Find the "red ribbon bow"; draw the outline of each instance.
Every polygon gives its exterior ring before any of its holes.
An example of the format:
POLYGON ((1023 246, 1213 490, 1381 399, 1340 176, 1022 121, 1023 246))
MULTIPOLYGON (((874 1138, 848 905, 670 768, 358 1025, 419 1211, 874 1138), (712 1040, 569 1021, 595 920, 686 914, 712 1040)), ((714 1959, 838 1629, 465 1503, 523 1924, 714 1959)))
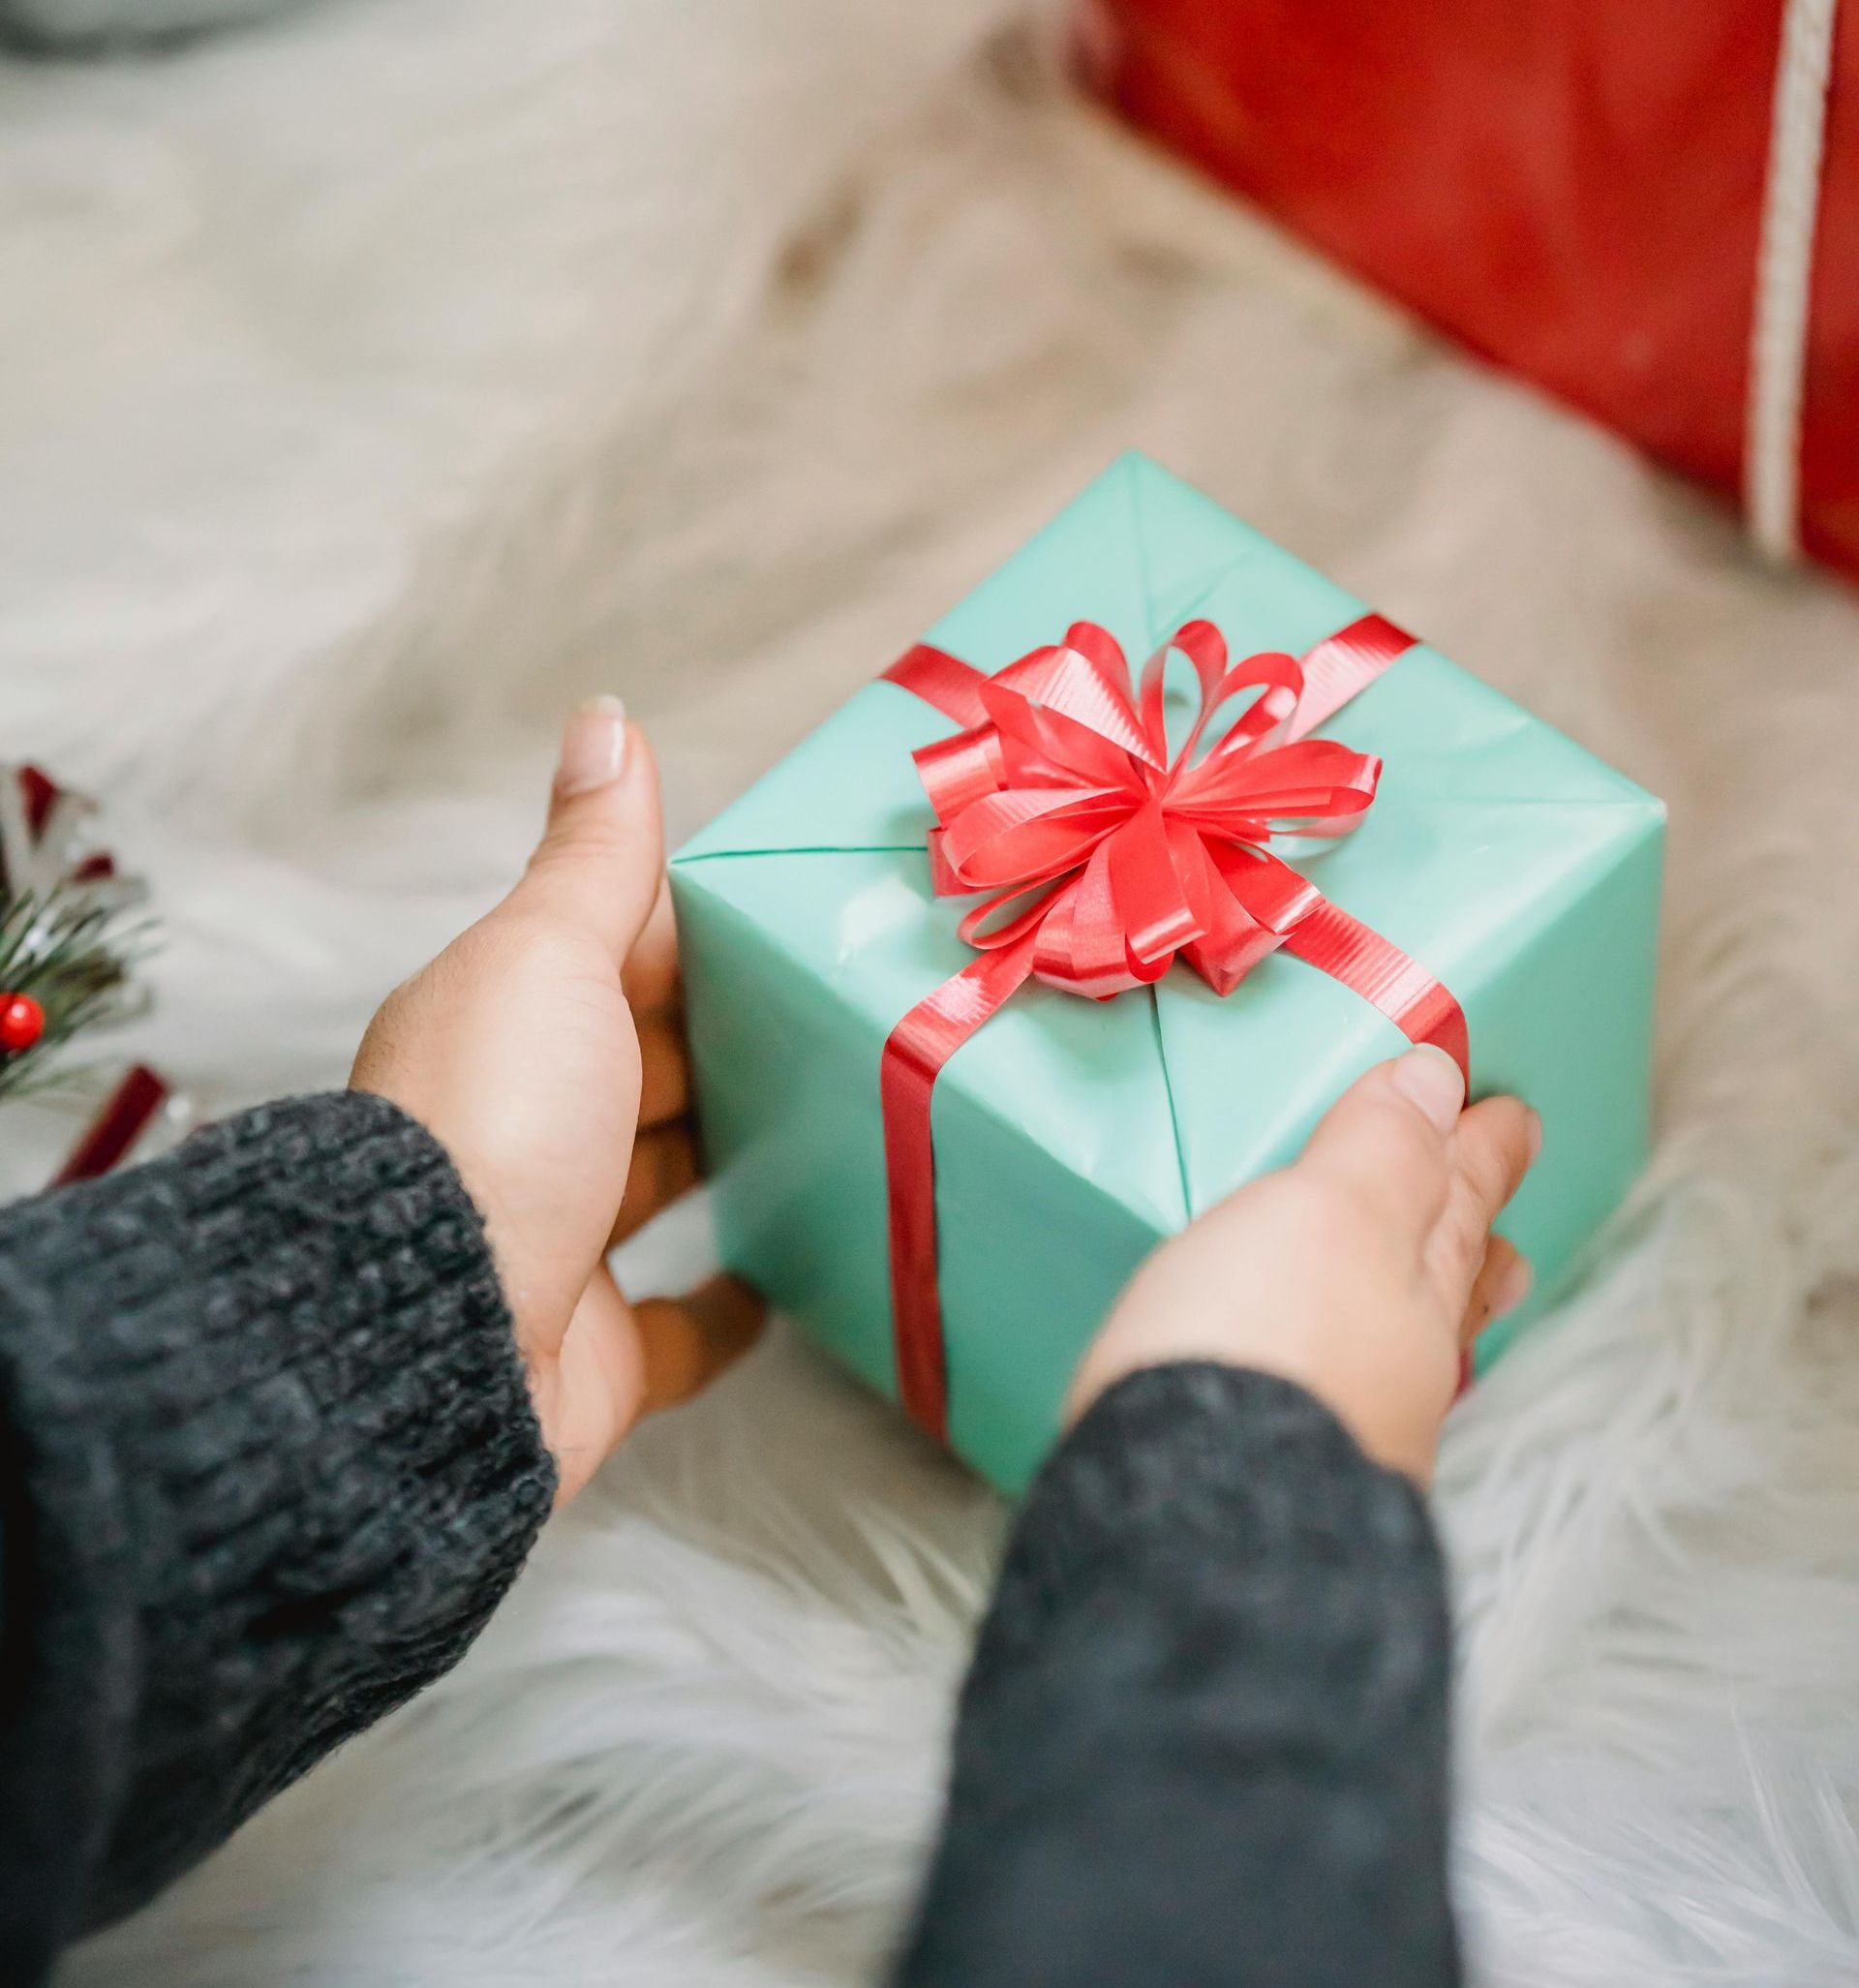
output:
POLYGON ((1037 649, 990 678, 941 651, 919 645, 884 674, 964 727, 913 755, 937 820, 928 840, 935 894, 989 894, 957 928, 981 956, 903 1017, 887 1042, 880 1070, 890 1200, 892 1285, 899 1395, 908 1412, 934 1435, 946 1436, 947 1388, 937 1275, 930 1091, 947 1058, 1029 977, 1099 1000, 1158 980, 1178 956, 1224 996, 1266 955, 1281 947, 1347 984, 1380 1008, 1415 1042, 1435 1042, 1466 1066, 1465 1018, 1449 992, 1407 955, 1331 903, 1265 845, 1278 836, 1331 840, 1356 827, 1375 797, 1382 762, 1309 734, 1414 643, 1381 616, 1366 616, 1299 658, 1265 652, 1231 664, 1221 632, 1204 619, 1187 623, 1145 665, 1135 696, 1121 647, 1096 624, 1074 623, 1063 645, 1037 649), (1200 710, 1181 748, 1171 756, 1164 719, 1164 673, 1171 649, 1184 653, 1199 679, 1200 710), (1215 715, 1248 690, 1251 702, 1207 745, 1215 715))

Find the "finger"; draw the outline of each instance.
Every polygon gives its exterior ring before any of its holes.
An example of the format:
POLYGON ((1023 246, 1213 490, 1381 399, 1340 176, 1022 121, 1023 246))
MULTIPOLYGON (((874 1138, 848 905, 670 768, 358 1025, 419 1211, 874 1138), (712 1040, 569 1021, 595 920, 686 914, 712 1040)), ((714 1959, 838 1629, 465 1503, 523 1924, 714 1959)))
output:
POLYGON ((636 1015, 649 1015, 676 1009, 679 996, 679 970, 674 914, 668 878, 661 875, 651 912, 640 934, 627 957, 623 969, 623 987, 636 1015))
POLYGON ((1492 1236, 1461 1321, 1461 1345, 1469 1349, 1486 1326, 1514 1309, 1527 1296, 1533 1280, 1531 1265, 1507 1238, 1492 1236))
POLYGON ((655 1414, 688 1400, 717 1377, 755 1342, 764 1322, 765 1306, 758 1295, 735 1277, 721 1274, 680 1299, 656 1298, 639 1301, 633 1308, 642 1349, 644 1385, 639 1416, 655 1414))
POLYGON ((1539 1151, 1542 1137, 1539 1116, 1518 1098, 1505 1096, 1484 1099, 1463 1114, 1452 1139, 1452 1162, 1455 1181, 1461 1182, 1488 1227, 1511 1201, 1539 1151))
POLYGON ((564 730, 545 832, 511 901, 592 933, 621 967, 647 926, 662 880, 663 840, 656 771, 648 743, 636 727, 629 726, 619 699, 605 696, 581 705, 571 716, 564 730))
POLYGON ((637 1419, 645 1393, 644 1363, 634 1314, 603 1262, 594 1272, 573 1311, 558 1354, 536 1394, 537 1411, 558 1471, 557 1503, 565 1503, 584 1486, 637 1419))
POLYGON ((654 1299, 632 1306, 604 1264, 596 1269, 578 1302, 537 1408, 558 1473, 557 1503, 563 1505, 578 1493, 641 1418, 691 1398, 749 1348, 760 1330, 765 1308, 756 1294, 732 1276, 717 1276, 681 1299, 654 1299))
POLYGON ((688 1107, 689 1068, 682 1032, 669 1016, 641 1019, 637 1025, 642 1061, 641 1124, 651 1128, 682 1116, 688 1107))
POLYGON ((673 1123, 642 1133, 636 1143, 622 1204, 614 1224, 608 1246, 613 1248, 632 1235, 655 1214, 694 1185, 700 1174, 695 1141, 688 1124, 673 1123))
POLYGON ((1450 1143, 1450 1178, 1446 1202, 1427 1247, 1427 1264, 1448 1315, 1457 1316, 1471 1300, 1474 1281, 1485 1261, 1491 1227, 1517 1190, 1539 1146, 1540 1134, 1537 1115, 1515 1098, 1502 1097, 1483 1100, 1464 1114, 1450 1143))
POLYGON ((1424 1239, 1445 1204, 1449 1178, 1449 1142, 1463 1104, 1464 1085, 1457 1065, 1445 1052, 1424 1045, 1372 1070, 1352 1086, 1318 1125, 1301 1163, 1344 1185, 1385 1218, 1412 1231, 1417 1244, 1424 1239))

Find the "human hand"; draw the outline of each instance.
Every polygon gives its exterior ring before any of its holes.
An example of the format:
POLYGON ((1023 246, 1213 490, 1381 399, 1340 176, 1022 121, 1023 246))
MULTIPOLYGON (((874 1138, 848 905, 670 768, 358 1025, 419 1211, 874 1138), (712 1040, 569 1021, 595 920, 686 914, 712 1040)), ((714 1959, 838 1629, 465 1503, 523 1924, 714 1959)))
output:
POLYGON ((392 994, 372 1021, 355 1060, 350 1086, 390 1098, 443 1143, 485 1220, 545 1439, 559 1468, 559 1502, 574 1495, 640 1417, 693 1393, 749 1344, 760 1323, 760 1300, 727 1276, 681 1299, 626 1300, 604 1263, 606 1252, 696 1179, 696 1152, 686 1122, 687 1070, 677 1016, 677 968, 655 765, 648 743, 609 697, 580 707, 565 729, 545 834, 512 893, 392 994))
POLYGON ((1464 1086, 1453 1060, 1436 1048, 1420 1048, 1368 1073, 1329 1111, 1297 1162, 1236 1192, 1156 1251, 1140 1270, 1082 1361, 1068 1406, 1074 1418, 1113 1382, 1139 1368, 1182 1360, 1205 1360, 1267 1371, 1301 1384, 1332 1409, 1375 1458, 1425 1483, 1431 1478, 1441 1424, 1456 1393, 1463 1353, 1486 1322, 1520 1302, 1530 1285, 1529 1266, 1510 1243, 1489 1233, 1540 1148, 1538 1115, 1513 1098, 1492 1098, 1462 1111, 1464 1086))

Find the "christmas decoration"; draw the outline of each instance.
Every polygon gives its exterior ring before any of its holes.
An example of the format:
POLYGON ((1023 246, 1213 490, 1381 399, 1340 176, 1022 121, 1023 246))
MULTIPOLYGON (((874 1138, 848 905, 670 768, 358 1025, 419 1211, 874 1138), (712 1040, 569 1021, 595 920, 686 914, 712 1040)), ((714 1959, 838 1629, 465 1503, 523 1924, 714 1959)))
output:
POLYGON ((145 1064, 133 1065, 110 1090, 51 1181, 55 1187, 101 1177, 131 1156, 153 1130, 164 1131, 169 1141, 183 1136, 194 1118, 190 1100, 171 1091, 166 1080, 145 1064))
POLYGON ((147 895, 141 880, 120 873, 111 855, 94 841, 95 807, 88 799, 62 788, 36 767, 0 765, 0 1104, 34 1093, 60 1092, 84 1115, 84 1129, 55 1174, 53 1185, 94 1178, 122 1163, 159 1131, 171 1138, 185 1130, 192 1111, 157 1072, 139 1063, 117 1075, 104 1074, 55 1055, 79 1035, 133 1015, 142 1002, 131 971, 149 942, 150 927, 140 913, 147 895))
POLYGON ((112 858, 93 841, 94 805, 60 787, 33 766, 0 767, 0 1101, 36 1086, 53 1073, 49 1055, 82 1031, 124 1017, 137 1003, 130 968, 146 942, 148 929, 137 916, 147 893, 139 880, 119 874, 112 858))
POLYGON ((45 1012, 42 1004, 30 995, 0 991, 0 1052, 17 1054, 36 1045, 43 1036, 45 1028, 45 1012))

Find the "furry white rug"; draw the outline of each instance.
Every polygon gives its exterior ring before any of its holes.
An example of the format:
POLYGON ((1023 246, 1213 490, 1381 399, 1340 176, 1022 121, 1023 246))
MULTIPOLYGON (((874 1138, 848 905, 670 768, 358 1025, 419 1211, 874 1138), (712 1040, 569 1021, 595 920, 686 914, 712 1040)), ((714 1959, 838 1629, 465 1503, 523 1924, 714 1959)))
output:
MULTIPOLYGON (((1448 353, 1072 103, 1012 1, 324 0, 275 23, 143 63, 0 65, 0 675, 6 741, 117 797, 122 841, 148 858, 172 933, 143 1047, 219 1105, 337 1078, 373 999, 499 888, 533 823, 556 715, 583 690, 619 688, 660 739, 679 830, 693 826, 885 659, 1120 445, 1145 446, 1644 780, 1673 803, 1657 1169, 1594 1284, 1457 1415, 1440 1486, 1464 1617, 1462 1893, 1479 1979, 1495 1988, 1847 1982, 1859 1973, 1859 840, 1849 742, 1859 719, 1859 602, 1828 582, 1757 573, 1726 523, 1594 431, 1448 353)), ((702 1406, 649 1431, 545 1546, 504 1615, 457 1675, 279 1804, 168 1901, 83 1952, 82 1984, 848 1984, 871 1977, 932 1818, 947 1703, 1001 1524, 994 1502, 803 1349, 780 1336, 702 1406)), ((706 1249, 697 1215, 643 1238, 633 1269, 682 1278, 706 1249)))

